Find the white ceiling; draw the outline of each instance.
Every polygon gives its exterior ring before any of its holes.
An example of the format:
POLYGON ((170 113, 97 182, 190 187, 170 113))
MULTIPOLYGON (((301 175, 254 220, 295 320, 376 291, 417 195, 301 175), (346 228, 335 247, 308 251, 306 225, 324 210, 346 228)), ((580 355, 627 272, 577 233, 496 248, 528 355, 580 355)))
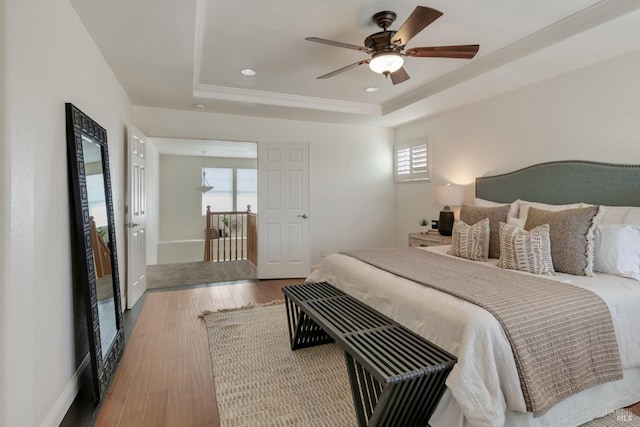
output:
POLYGON ((233 0, 70 0, 83 22, 135 105, 179 109, 194 109, 194 104, 205 105, 199 111, 269 117, 393 126, 457 107, 633 50, 640 49, 640 0, 424 0, 419 4, 439 10, 444 14, 410 41, 407 47, 467 44, 480 44, 479 52, 473 60, 434 58, 406 58, 405 68, 412 78, 396 86, 364 65, 321 81, 316 77, 368 57, 366 53, 305 41, 305 37, 313 36, 362 46, 365 37, 380 30, 371 21, 372 14, 384 10, 396 11, 398 18, 390 29, 397 29, 418 4, 413 0, 271 0, 267 1, 233 0), (245 77, 238 72, 245 67, 256 70, 257 76, 245 77), (367 86, 380 87, 377 93, 364 92, 367 86))
POLYGON ((148 139, 158 151, 160 154, 167 155, 195 156, 257 159, 257 142, 232 141, 214 140, 192 139, 162 138, 154 137, 148 139))

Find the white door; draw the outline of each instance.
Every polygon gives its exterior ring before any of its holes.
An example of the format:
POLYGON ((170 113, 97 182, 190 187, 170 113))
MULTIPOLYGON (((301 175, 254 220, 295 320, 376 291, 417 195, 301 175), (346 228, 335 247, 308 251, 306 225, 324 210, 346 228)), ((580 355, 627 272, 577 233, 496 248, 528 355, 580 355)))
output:
POLYGON ((309 150, 308 143, 276 143, 258 142, 258 253, 257 272, 258 278, 287 278, 306 277, 310 270, 309 243, 309 150))
POLYGON ((127 181, 128 185, 127 214, 127 308, 131 309, 146 290, 146 235, 145 231, 146 197, 146 167, 146 136, 134 127, 130 125, 128 136, 128 157, 127 162, 128 166, 127 181))

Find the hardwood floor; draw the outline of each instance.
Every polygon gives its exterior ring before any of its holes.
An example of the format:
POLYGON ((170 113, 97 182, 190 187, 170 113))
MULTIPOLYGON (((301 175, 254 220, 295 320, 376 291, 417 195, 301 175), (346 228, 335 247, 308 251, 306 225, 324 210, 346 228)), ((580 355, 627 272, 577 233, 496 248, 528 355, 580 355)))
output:
POLYGON ((149 293, 125 350, 106 398, 102 405, 95 425, 100 427, 151 426, 218 426, 219 422, 205 326, 198 316, 202 311, 241 307, 253 303, 264 303, 282 298, 281 286, 302 283, 304 279, 287 279, 283 280, 258 281, 181 290, 149 293))
MULTIPOLYGON (((210 427, 219 425, 214 383, 209 357, 205 325, 197 316, 203 311, 239 307, 252 303, 264 303, 282 298, 281 287, 287 285, 301 283, 304 279, 287 279, 283 280, 260 281, 148 293, 137 322, 133 330, 107 396, 99 412, 95 426, 108 427, 169 426, 173 427, 188 426, 210 427)), ((640 402, 629 409, 640 417, 640 402)))

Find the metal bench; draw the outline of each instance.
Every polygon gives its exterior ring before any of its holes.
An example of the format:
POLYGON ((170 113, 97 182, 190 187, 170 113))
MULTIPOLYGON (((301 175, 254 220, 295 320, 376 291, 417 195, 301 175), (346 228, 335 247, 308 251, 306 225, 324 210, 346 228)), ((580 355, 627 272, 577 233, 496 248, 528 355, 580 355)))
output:
POLYGON ((345 352, 346 362, 356 411, 360 427, 396 426, 401 427, 426 426, 446 388, 445 381, 457 358, 356 299, 348 295, 326 282, 282 287, 285 298, 292 350, 323 344, 335 341, 345 352))

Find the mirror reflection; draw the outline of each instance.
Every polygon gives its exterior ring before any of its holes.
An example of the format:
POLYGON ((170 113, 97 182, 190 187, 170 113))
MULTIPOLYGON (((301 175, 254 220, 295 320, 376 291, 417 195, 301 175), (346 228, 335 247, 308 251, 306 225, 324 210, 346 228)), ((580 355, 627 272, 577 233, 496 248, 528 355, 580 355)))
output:
POLYGON ((85 168, 91 231, 91 241, 94 258, 94 268, 96 275, 96 289, 98 308, 102 356, 104 359, 117 334, 115 299, 113 291, 114 287, 111 262, 111 246, 107 212, 102 152, 101 146, 84 136, 82 140, 85 168))
POLYGON ((104 397, 124 348, 124 334, 118 268, 118 261, 110 169, 106 130, 71 103, 66 103, 67 152, 68 156, 70 203, 73 214, 71 219, 72 231, 72 264, 74 276, 74 287, 80 290, 73 298, 84 298, 85 316, 79 317, 78 327, 87 330, 86 342, 79 336, 78 344, 82 353, 88 347, 91 364, 92 391, 96 401, 101 401, 104 397))

